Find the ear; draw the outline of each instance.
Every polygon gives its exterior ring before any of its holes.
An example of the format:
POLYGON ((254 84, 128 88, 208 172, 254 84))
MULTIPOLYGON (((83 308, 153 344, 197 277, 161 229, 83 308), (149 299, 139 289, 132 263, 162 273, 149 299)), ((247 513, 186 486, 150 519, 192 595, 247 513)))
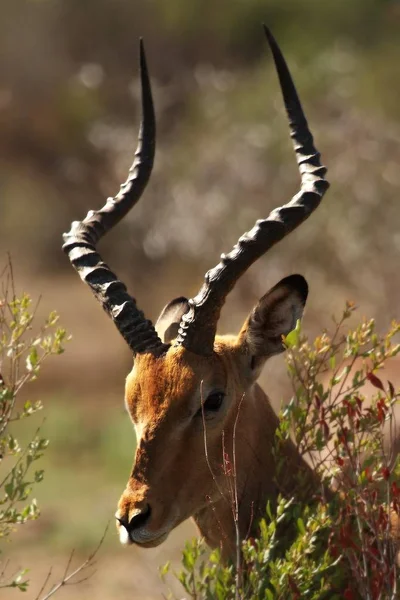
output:
POLYGON ((295 328, 297 322, 302 316, 308 293, 308 286, 306 280, 300 275, 292 275, 283 279, 261 298, 256 307, 252 310, 239 335, 238 341, 245 352, 250 358, 250 365, 256 377, 257 377, 263 365, 268 358, 285 350, 281 337, 286 335, 295 328))
POLYGON ((162 311, 156 323, 155 328, 160 338, 164 343, 168 343, 177 337, 179 327, 183 314, 188 311, 189 305, 188 300, 184 297, 178 297, 166 305, 162 311))

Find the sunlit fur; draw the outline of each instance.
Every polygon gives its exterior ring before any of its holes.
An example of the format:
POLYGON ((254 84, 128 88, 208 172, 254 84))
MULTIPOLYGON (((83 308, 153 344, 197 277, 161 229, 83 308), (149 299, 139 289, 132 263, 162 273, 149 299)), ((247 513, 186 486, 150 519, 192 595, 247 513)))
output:
MULTIPOLYGON (((233 434, 236 417, 237 423, 235 439, 240 532, 243 537, 255 528, 259 516, 264 513, 267 500, 276 498, 278 491, 275 481, 276 468, 272 450, 277 419, 267 397, 255 381, 242 331, 237 337, 225 336, 216 338, 213 355, 209 357, 198 356, 180 346, 172 345, 166 355, 157 358, 150 354, 138 355, 126 383, 126 405, 137 432, 137 446, 134 466, 126 488, 119 502, 117 516, 127 523, 140 508, 151 505, 151 517, 146 525, 133 533, 133 541, 145 547, 158 545, 172 529, 185 519, 192 516, 208 544, 213 547, 220 546, 225 556, 233 555, 235 545, 235 532, 229 488, 229 479, 222 468, 224 450, 233 462, 233 434), (201 398, 205 399, 212 390, 224 390, 226 394, 221 410, 205 421, 205 434, 201 410, 201 398)), ((298 473, 300 469, 309 483, 316 487, 317 483, 313 473, 300 457, 291 443, 287 443, 283 455, 287 463, 287 473, 298 473)), ((287 493, 296 493, 294 478, 290 477, 281 483, 287 493)), ((127 538, 123 531, 121 541, 127 538)))

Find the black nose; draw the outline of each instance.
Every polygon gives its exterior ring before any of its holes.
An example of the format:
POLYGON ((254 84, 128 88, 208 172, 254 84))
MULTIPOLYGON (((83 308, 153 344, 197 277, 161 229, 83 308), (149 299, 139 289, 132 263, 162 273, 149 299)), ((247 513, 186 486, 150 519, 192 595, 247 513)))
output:
POLYGON ((128 527, 128 531, 132 531, 141 528, 149 520, 151 513, 151 508, 148 504, 141 508, 139 512, 132 517, 129 523, 128 527))

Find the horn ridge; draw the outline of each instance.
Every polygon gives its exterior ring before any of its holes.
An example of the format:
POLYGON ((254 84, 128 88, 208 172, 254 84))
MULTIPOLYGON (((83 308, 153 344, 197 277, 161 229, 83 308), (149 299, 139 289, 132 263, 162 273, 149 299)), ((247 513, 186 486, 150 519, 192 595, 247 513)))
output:
POLYGON ((94 294, 114 323, 134 354, 150 352, 157 355, 164 353, 168 347, 159 338, 151 321, 147 320, 136 304, 136 300, 128 293, 125 284, 121 282, 102 259, 95 247, 98 241, 126 215, 140 198, 150 177, 154 161, 156 132, 155 117, 150 82, 142 38, 140 44, 140 66, 142 115, 135 158, 126 181, 122 184, 118 193, 114 198, 108 198, 106 204, 98 211, 90 211, 84 220, 73 222, 70 231, 63 236, 64 242, 63 249, 83 281, 88 284, 94 294))
POLYGON ((299 100, 297 92, 285 60, 276 41, 268 28, 264 26, 266 37, 271 49, 278 76, 289 123, 290 132, 298 164, 301 181, 300 191, 285 205, 273 210, 267 218, 258 220, 252 229, 240 237, 238 242, 230 253, 222 255, 220 263, 206 274, 204 284, 195 298, 189 300, 189 308, 182 318, 176 343, 197 354, 208 355, 212 354, 218 319, 226 297, 242 274, 261 256, 279 241, 303 222, 318 206, 330 184, 324 179, 326 168, 321 165, 319 152, 315 149, 312 136, 299 100))

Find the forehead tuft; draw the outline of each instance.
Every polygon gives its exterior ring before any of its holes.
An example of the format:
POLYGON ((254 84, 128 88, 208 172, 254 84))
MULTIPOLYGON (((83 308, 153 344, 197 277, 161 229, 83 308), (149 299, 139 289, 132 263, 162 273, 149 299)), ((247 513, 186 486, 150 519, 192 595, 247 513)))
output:
POLYGON ((134 411, 139 400, 143 410, 153 410, 166 404, 184 402, 187 398, 192 397, 200 387, 201 381, 208 378, 209 374, 214 371, 213 363, 219 361, 214 357, 203 357, 195 355, 184 348, 172 346, 164 356, 156 357, 151 354, 138 355, 135 359, 135 364, 126 381, 126 402, 130 411, 134 411))

